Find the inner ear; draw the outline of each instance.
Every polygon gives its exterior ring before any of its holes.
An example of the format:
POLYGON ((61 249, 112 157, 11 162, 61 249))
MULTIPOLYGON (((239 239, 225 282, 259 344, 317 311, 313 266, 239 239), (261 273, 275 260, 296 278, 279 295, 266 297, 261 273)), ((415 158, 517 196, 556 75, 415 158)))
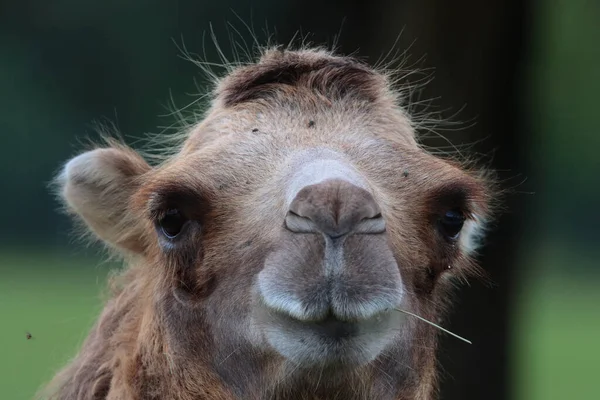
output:
POLYGON ((73 213, 80 217, 94 234, 111 246, 123 250, 139 253, 143 252, 145 248, 143 218, 138 218, 129 206, 131 198, 141 183, 141 177, 151 169, 144 159, 134 151, 126 147, 119 147, 101 148, 86 152, 75 157, 68 162, 57 179, 60 189, 60 193, 66 205, 68 211, 73 213))

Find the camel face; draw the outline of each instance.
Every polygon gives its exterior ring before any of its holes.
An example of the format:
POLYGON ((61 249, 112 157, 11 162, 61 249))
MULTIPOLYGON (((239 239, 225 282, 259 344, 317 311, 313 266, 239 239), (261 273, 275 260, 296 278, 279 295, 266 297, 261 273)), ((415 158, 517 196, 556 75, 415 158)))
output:
MULTIPOLYGON (((130 295, 129 306, 137 318, 131 325, 134 348, 145 355, 157 375, 162 358, 145 340, 159 344, 174 372, 198 370, 211 377, 209 386, 234 398, 285 398, 284 393, 296 392, 300 399, 305 388, 315 388, 314 398, 327 398, 333 393, 348 393, 348 398, 430 398, 435 386, 436 329, 397 311, 407 310, 435 322, 442 318, 453 276, 463 278, 476 272, 472 257, 486 216, 488 193, 486 183, 478 174, 427 153, 418 145, 411 121, 383 75, 355 61, 321 51, 306 50, 295 52, 268 51, 258 63, 237 68, 220 82, 207 117, 190 130, 175 155, 156 167, 150 167, 138 154, 122 146, 94 150, 70 160, 59 180, 68 209, 78 215, 95 235, 132 259, 130 284, 117 297, 130 295)), ((185 391, 176 376, 158 388, 185 391)))

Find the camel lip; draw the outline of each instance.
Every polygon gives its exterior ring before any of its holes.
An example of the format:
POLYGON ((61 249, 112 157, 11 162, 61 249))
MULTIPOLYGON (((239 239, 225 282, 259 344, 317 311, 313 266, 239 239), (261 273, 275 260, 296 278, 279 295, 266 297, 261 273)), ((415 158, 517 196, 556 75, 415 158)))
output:
POLYGON ((351 289, 356 290, 362 289, 362 286, 350 287, 343 282, 335 282, 329 281, 307 288, 307 293, 301 294, 287 292, 280 289, 285 282, 278 285, 271 283, 258 282, 254 289, 254 299, 256 304, 270 313, 295 321, 308 324, 316 324, 320 326, 328 326, 335 323, 363 323, 374 320, 389 313, 400 305, 403 299, 403 287, 393 288, 381 288, 369 298, 354 295, 351 289))
POLYGON ((361 318, 344 319, 339 316, 335 315, 331 308, 325 316, 311 319, 301 319, 283 310, 272 308, 262 300, 260 306, 263 316, 262 320, 276 328, 309 332, 320 337, 344 340, 360 335, 363 327, 371 325, 376 325, 389 318, 394 312, 392 308, 386 308, 375 314, 363 319, 361 318))
POLYGON ((339 321, 354 322, 367 321, 400 305, 405 299, 405 289, 399 266, 384 236, 364 234, 364 240, 348 241, 358 235, 337 239, 326 237, 325 244, 314 238, 291 239, 286 236, 279 245, 268 253, 264 260, 262 269, 255 276, 252 290, 255 304, 270 310, 276 311, 306 323, 322 321, 334 316, 339 321))
POLYGON ((319 322, 313 323, 312 326, 313 329, 323 336, 330 337, 336 339, 342 339, 352 337, 356 335, 358 330, 357 323, 355 322, 342 321, 334 317, 331 317, 319 322))
POLYGON ((284 357, 299 365, 307 366, 340 364, 355 367, 367 364, 376 358, 394 339, 402 327, 402 316, 390 309, 384 311, 367 319, 348 321, 342 320, 329 313, 327 317, 309 321, 298 319, 284 312, 270 308, 264 304, 255 308, 254 315, 256 325, 260 330, 269 345, 284 357))
POLYGON ((319 336, 337 339, 351 338, 359 333, 359 326, 364 321, 354 320, 342 320, 330 313, 324 318, 316 320, 300 320, 289 314, 276 310, 272 310, 271 315, 278 319, 280 324, 285 324, 286 322, 299 328, 309 330, 319 336))

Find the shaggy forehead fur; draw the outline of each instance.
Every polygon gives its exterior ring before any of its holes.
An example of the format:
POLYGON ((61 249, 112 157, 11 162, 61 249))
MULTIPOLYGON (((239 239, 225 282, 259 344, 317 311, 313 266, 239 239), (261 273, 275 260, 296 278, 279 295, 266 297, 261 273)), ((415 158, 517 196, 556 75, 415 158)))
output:
MULTIPOLYGON (((211 107, 205 120, 191 129, 183 148, 183 154, 187 154, 189 150, 196 149, 217 138, 221 140, 224 135, 248 131, 278 135, 296 130, 317 127, 313 132, 314 140, 323 142, 323 134, 343 137, 345 141, 367 142, 366 133, 417 149, 417 144, 411 120, 399 103, 400 92, 393 90, 386 74, 378 72, 354 58, 335 56, 328 51, 308 49, 295 51, 269 49, 264 51, 258 62, 236 68, 217 83, 211 107)), ((299 140, 303 146, 308 146, 309 135, 303 135, 299 140)))
POLYGON ((216 90, 216 94, 223 106, 227 107, 248 101, 263 98, 267 98, 275 92, 284 92, 291 87, 303 87, 322 96, 330 101, 335 101, 347 96, 371 102, 378 102, 388 91, 388 86, 385 78, 367 66, 350 57, 336 57, 325 51, 306 50, 294 52, 273 49, 266 51, 257 64, 238 69, 224 79, 216 90))

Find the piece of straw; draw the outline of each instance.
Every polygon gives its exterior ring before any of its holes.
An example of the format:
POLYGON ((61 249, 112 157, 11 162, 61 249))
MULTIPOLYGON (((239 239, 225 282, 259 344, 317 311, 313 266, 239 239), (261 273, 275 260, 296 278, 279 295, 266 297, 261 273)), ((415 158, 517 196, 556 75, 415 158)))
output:
POLYGON ((397 308, 395 309, 398 311, 414 317, 435 327, 441 330, 446 333, 451 335, 469 344, 472 344, 472 342, 436 324, 420 316, 408 311, 397 308))

